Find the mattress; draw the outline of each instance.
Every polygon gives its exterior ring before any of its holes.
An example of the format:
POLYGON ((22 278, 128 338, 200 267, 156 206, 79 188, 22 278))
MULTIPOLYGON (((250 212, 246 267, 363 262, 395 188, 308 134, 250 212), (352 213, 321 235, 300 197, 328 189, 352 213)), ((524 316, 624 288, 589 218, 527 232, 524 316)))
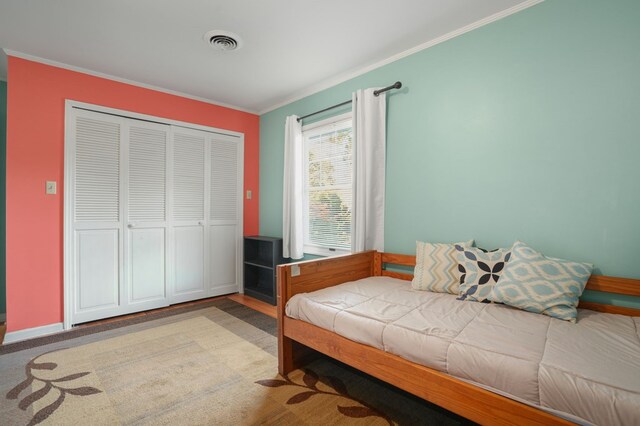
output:
POLYGON ((537 314, 523 311, 504 305, 457 301, 455 295, 412 290, 410 282, 387 277, 370 277, 364 279, 292 297, 286 305, 286 316, 304 321, 334 332, 351 340, 371 346, 481 386, 485 388, 584 424, 619 425, 640 424, 640 318, 609 314, 579 309, 576 324, 537 314))

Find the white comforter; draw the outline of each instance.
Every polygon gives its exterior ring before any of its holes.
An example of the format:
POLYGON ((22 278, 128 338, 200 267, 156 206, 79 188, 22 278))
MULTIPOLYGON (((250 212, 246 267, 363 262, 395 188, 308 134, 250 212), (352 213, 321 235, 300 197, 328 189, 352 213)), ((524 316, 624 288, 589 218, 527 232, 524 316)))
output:
POLYGON ((604 425, 640 425, 640 318, 579 310, 576 324, 500 305, 458 301, 454 295, 412 290, 410 282, 386 277, 371 277, 310 293, 299 294, 290 299, 286 307, 287 316, 316 325, 358 342, 384 350, 420 364, 442 371, 518 400, 555 412, 576 421, 604 425))

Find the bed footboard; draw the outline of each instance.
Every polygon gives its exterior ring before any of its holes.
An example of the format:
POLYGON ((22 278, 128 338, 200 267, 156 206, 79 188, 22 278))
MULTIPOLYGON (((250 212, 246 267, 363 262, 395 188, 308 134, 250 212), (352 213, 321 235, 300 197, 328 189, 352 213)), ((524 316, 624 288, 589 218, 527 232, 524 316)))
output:
POLYGON ((277 266, 277 302, 278 324, 278 362, 280 374, 286 374, 296 368, 296 363, 301 355, 301 351, 295 348, 296 343, 286 336, 286 331, 284 322, 285 316, 285 307, 288 300, 295 294, 314 291, 339 284, 360 279, 379 274, 379 265, 376 269, 376 261, 379 257, 375 251, 369 251, 354 254, 281 265, 277 266))

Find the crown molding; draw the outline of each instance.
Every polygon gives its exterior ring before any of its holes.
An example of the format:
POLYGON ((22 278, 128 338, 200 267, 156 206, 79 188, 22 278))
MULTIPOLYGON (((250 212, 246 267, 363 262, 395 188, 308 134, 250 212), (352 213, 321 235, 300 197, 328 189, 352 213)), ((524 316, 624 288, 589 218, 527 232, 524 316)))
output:
POLYGON ((257 111, 251 110, 233 105, 220 102, 210 99, 196 96, 185 93, 148 84, 115 76, 92 70, 67 64, 44 58, 39 57, 21 52, 8 49, 4 49, 7 55, 55 67, 64 69, 89 75, 105 79, 135 86, 151 90, 181 97, 206 103, 257 115, 257 111))
POLYGON ((517 5, 494 14, 436 38, 428 41, 383 60, 362 68, 342 74, 306 88, 294 94, 285 100, 277 103, 267 108, 260 110, 257 114, 262 115, 269 112, 344 82, 401 59, 449 40, 506 17, 543 2, 545 0, 527 0, 517 5))

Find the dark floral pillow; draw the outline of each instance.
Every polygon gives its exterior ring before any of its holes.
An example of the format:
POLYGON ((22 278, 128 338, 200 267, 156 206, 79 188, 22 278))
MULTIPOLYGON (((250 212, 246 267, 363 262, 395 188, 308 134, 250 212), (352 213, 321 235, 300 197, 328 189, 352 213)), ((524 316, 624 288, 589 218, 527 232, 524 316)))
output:
POLYGON ((465 247, 459 245, 455 245, 458 264, 458 269, 461 275, 459 286, 459 295, 458 300, 476 301, 489 303, 488 297, 491 293, 511 255, 510 249, 497 249, 490 251, 481 248, 465 247))

